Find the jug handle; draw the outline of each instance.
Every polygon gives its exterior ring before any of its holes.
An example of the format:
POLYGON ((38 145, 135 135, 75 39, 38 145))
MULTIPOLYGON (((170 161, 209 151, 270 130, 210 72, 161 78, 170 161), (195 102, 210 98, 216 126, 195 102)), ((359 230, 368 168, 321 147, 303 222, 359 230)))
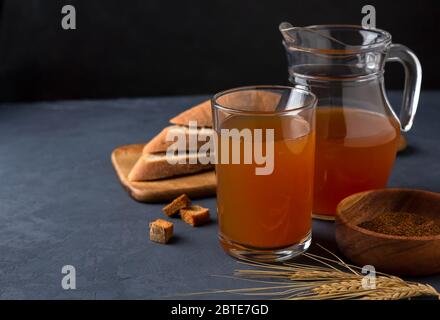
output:
POLYGON ((386 62, 392 62, 396 61, 401 63, 403 65, 405 72, 405 81, 402 104, 399 117, 401 129, 404 133, 411 129, 418 105, 421 87, 422 73, 421 65, 417 57, 410 49, 403 45, 399 44, 391 44, 387 55, 386 62))

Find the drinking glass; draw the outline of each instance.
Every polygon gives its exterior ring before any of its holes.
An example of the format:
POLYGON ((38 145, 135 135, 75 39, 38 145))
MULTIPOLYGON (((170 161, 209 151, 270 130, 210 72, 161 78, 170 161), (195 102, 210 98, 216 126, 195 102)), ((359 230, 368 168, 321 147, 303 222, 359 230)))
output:
POLYGON ((315 141, 315 120, 314 115, 317 98, 311 92, 300 88, 280 86, 256 86, 232 89, 216 94, 212 100, 212 108, 216 146, 217 208, 219 224, 219 236, 220 244, 227 253, 238 258, 266 261, 280 261, 289 259, 307 249, 311 242, 311 221, 313 201, 313 184, 315 141))

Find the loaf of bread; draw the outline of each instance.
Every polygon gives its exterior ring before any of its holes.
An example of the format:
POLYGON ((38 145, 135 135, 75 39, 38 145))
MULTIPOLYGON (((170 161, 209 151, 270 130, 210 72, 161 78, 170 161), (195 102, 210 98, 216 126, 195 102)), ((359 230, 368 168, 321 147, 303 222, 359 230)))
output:
POLYGON ((212 126, 211 106, 209 100, 187 110, 170 120, 173 125, 166 127, 157 135, 145 145, 142 154, 129 173, 128 178, 131 181, 148 181, 168 178, 181 175, 193 174, 199 172, 213 169, 215 166, 207 161, 209 156, 202 153, 198 154, 199 148, 207 142, 214 133, 212 126), (184 150, 187 153, 174 155, 171 159, 167 154, 168 148, 176 142, 177 137, 182 137, 185 136, 186 144, 184 150), (199 138, 196 144, 196 150, 190 150, 191 146, 189 142, 189 137, 196 134, 199 138), (191 121, 195 121, 198 125, 194 128, 189 126, 191 121))

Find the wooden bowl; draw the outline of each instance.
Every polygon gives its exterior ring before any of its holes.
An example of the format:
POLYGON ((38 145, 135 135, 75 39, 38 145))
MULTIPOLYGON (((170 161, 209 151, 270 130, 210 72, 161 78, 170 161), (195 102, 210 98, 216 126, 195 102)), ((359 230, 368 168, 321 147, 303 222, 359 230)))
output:
POLYGON ((382 213, 387 212, 409 212, 428 217, 440 225, 440 194, 421 190, 399 189, 384 189, 364 192, 352 195, 341 201, 337 207, 336 224, 336 239, 338 246, 344 255, 360 266, 372 265, 379 271, 401 275, 427 275, 440 272, 440 235, 417 237, 398 236, 379 233, 359 227, 362 222, 371 220, 382 213))

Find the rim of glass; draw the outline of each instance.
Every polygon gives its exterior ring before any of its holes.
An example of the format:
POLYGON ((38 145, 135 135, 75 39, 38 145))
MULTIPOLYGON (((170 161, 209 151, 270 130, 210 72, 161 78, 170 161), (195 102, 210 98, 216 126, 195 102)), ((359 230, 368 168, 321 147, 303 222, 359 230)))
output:
MULTIPOLYGON (((288 46, 294 48, 300 49, 305 51, 327 55, 344 54, 354 54, 363 52, 367 52, 387 45, 392 42, 392 37, 390 33, 384 30, 376 28, 369 29, 365 28, 360 25, 342 24, 326 24, 322 25, 311 25, 303 27, 297 27, 283 28, 279 27, 279 31, 285 31, 286 29, 293 30, 312 29, 319 31, 325 29, 345 29, 360 30, 374 33, 379 34, 385 37, 379 42, 367 45, 351 45, 347 46, 354 52, 347 53, 346 50, 340 50, 336 49, 329 52, 324 53, 322 52, 324 49, 300 46, 293 44, 289 43, 288 46)), ((287 43, 285 40, 282 42, 287 43)))
POLYGON ((246 86, 238 87, 222 91, 214 95, 211 99, 211 103, 212 107, 234 114, 260 115, 264 116, 273 115, 281 115, 290 113, 294 111, 303 110, 315 107, 317 100, 317 98, 315 94, 303 88, 294 86, 272 85, 252 85, 250 86, 246 86), (247 91, 256 90, 265 91, 270 89, 285 90, 295 91, 299 91, 304 94, 311 97, 311 101, 308 103, 298 107, 292 109, 288 109, 277 111, 260 111, 244 110, 232 108, 222 105, 217 102, 218 98, 233 93, 241 91, 247 91))

